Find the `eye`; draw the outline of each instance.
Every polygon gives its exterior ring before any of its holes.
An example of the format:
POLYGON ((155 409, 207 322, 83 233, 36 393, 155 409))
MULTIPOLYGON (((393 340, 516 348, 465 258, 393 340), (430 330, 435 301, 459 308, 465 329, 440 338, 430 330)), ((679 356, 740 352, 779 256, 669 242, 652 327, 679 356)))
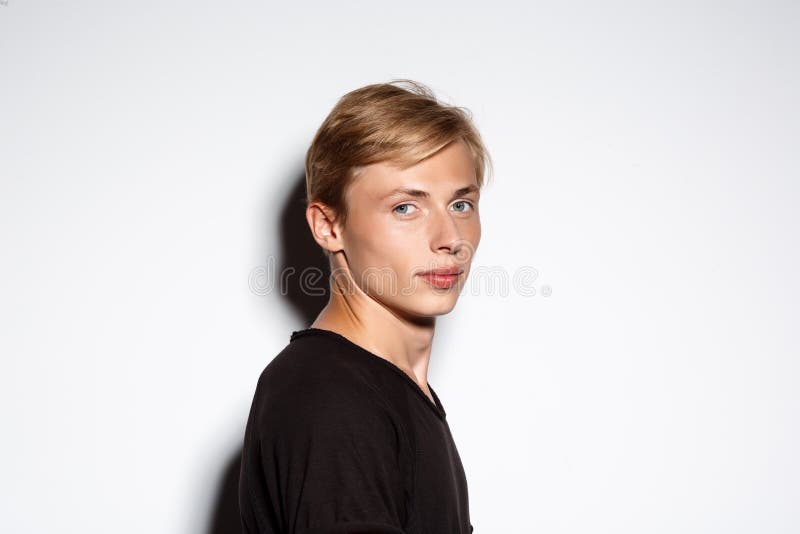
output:
POLYGON ((474 207, 473 206, 470 202, 461 200, 454 203, 452 206, 456 208, 455 211, 465 212, 470 210, 474 207))
POLYGON ((412 204, 411 204, 405 203, 407 204, 403 204, 396 206, 393 210, 394 212, 402 215, 406 215, 410 213, 415 209, 418 209, 412 204))

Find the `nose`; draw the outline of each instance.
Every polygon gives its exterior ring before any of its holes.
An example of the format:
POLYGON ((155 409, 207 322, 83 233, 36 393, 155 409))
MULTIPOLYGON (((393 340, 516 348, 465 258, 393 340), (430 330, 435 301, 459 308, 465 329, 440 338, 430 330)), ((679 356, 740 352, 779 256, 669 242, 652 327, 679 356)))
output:
POLYGON ((461 255, 465 253, 467 243, 463 238, 461 231, 455 218, 447 212, 441 213, 435 222, 435 229, 433 241, 433 251, 437 253, 446 252, 461 259, 461 255))

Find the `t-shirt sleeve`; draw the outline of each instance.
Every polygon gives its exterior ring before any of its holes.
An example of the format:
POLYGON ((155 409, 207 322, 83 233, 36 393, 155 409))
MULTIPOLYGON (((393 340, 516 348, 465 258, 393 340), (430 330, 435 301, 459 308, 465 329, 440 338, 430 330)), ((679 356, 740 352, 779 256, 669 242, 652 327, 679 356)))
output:
MULTIPOLYGON (((298 397, 293 404, 282 403, 262 406, 262 412, 254 418, 251 442, 256 439, 258 447, 258 476, 263 481, 264 495, 250 496, 265 502, 256 503, 258 508, 271 511, 273 524, 279 525, 277 532, 300 534, 403 534, 407 519, 413 478, 410 448, 403 430, 393 415, 371 391, 324 388, 307 397, 298 397)), ((247 530, 246 524, 245 532, 266 532, 258 529, 247 530)))

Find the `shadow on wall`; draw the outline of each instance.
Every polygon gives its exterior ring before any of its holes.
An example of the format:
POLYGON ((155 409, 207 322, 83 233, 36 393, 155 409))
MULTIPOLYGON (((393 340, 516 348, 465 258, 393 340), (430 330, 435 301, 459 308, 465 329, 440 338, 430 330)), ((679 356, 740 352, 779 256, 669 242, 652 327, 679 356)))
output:
MULTIPOLYGON (((278 223, 280 231, 280 266, 274 274, 273 287, 280 291, 304 328, 311 324, 327 302, 328 296, 327 280, 330 273, 326 258, 312 237, 305 216, 305 177, 302 171, 294 181, 285 201, 278 223), (313 276, 313 272, 324 272, 323 279, 303 278, 303 270, 309 267, 317 268, 305 276, 313 276), (321 288, 322 291, 309 291, 303 287, 321 288)), ((217 494, 206 534, 241 534, 242 530, 239 514, 238 499, 239 472, 242 452, 240 447, 227 461, 218 484, 217 494)), ((268 243, 266 250, 274 250, 273 244, 268 243)), ((267 199, 266 206, 272 204, 272 199, 267 199)), ((289 331, 285 339, 288 344, 289 331)))

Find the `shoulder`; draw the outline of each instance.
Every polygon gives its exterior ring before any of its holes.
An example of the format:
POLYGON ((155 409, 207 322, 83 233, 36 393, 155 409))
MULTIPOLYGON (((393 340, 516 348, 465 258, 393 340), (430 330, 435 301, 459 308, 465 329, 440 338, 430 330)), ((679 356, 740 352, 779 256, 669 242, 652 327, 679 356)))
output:
POLYGON ((333 522, 346 520, 361 521, 370 532, 402 532, 400 526, 406 522, 415 480, 415 454, 402 424, 384 397, 369 380, 369 372, 362 373, 366 361, 347 357, 345 345, 336 345, 333 341, 308 337, 295 339, 275 357, 260 375, 246 433, 243 454, 242 480, 270 495, 274 508, 286 512, 285 522, 299 531, 316 526, 329 525, 325 532, 346 531, 343 523, 336 529, 333 522), (397 526, 386 531, 388 525, 397 526))
POLYGON ((343 347, 323 336, 307 336, 294 339, 268 364, 259 377, 255 396, 256 422, 263 432, 286 436, 315 435, 321 437, 355 435, 370 432, 375 439, 402 440, 405 431, 397 415, 380 392, 354 361, 341 353, 343 347))
POLYGON ((358 361, 351 357, 340 344, 325 336, 305 336, 295 339, 285 346, 264 369, 258 379, 257 394, 268 397, 274 403, 283 402, 296 405, 300 408, 324 408, 332 403, 341 405, 351 403, 363 405, 365 400, 371 397, 378 401, 379 395, 369 376, 364 374, 359 368, 358 361))

